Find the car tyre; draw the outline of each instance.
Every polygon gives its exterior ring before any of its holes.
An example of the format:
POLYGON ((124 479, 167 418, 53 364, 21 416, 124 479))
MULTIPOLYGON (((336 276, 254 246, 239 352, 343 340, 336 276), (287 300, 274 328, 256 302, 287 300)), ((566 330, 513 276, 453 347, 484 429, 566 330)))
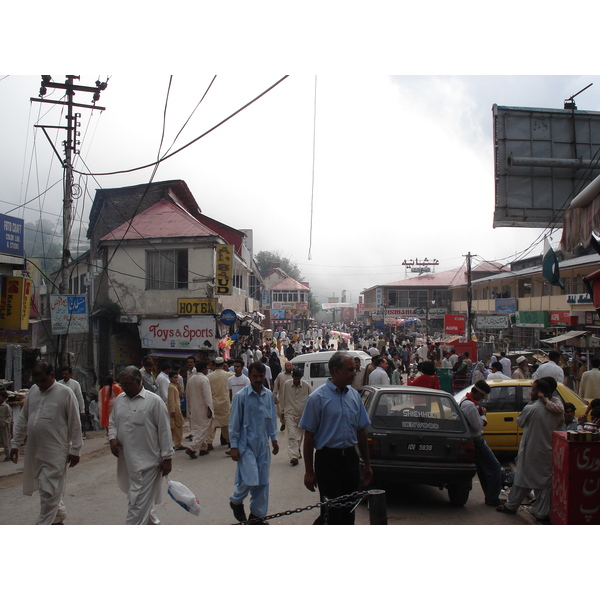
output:
POLYGON ((453 506, 462 507, 467 503, 470 492, 470 489, 462 486, 453 485, 448 487, 448 493, 450 502, 453 506))

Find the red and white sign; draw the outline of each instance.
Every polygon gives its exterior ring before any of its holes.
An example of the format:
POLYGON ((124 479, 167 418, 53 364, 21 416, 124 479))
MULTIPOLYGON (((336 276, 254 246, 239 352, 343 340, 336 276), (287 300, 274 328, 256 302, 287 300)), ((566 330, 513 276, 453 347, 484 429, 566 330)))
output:
POLYGON ((570 312, 566 311, 549 311, 551 325, 560 326, 574 326, 578 324, 578 316, 572 316, 570 312))
POLYGON ((465 332, 466 320, 466 316, 457 314, 445 314, 444 317, 444 333, 448 335, 458 335, 462 336, 465 332))
POLYGON ((215 317, 189 317, 191 318, 168 319, 140 319, 139 330, 142 348, 183 349, 202 349, 206 350, 215 348, 215 317))
POLYGON ((359 296, 359 300, 357 306, 357 315, 364 315, 364 301, 363 296, 359 296))

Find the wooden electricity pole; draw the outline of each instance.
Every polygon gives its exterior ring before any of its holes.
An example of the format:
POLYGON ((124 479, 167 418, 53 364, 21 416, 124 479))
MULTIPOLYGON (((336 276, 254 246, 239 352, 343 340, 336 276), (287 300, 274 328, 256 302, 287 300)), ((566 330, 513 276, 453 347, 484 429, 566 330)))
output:
MULTIPOLYGON (((31 98, 31 101, 63 105, 67 108, 67 126, 34 125, 41 128, 59 159, 64 169, 63 182, 63 237, 61 267, 61 282, 59 288, 61 295, 66 295, 69 291, 70 237, 72 225, 73 185, 73 156, 79 153, 78 147, 80 143, 77 139, 79 135, 77 128, 80 124, 77 120, 82 114, 73 112, 74 107, 86 108, 98 110, 104 110, 106 108, 94 105, 100 99, 100 92, 107 88, 107 82, 96 81, 96 87, 87 87, 74 84, 75 80, 79 80, 79 76, 67 75, 65 83, 55 83, 49 75, 42 75, 39 98, 31 98), (67 133, 66 141, 63 142, 65 157, 63 161, 46 130, 48 129, 65 129, 67 133), (93 93, 93 105, 74 103, 75 92, 93 93), (43 99, 49 88, 63 90, 67 99, 56 100, 43 99)), ((68 333, 59 336, 57 354, 60 358, 60 367, 70 364, 68 354, 68 333)))

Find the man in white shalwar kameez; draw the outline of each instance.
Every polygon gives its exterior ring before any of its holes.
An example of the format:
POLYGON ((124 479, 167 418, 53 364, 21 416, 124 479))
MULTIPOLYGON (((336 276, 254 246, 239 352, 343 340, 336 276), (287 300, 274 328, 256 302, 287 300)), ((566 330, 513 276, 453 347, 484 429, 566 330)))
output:
POLYGON ((526 405, 517 419, 518 426, 524 429, 519 448, 514 482, 505 505, 497 508, 499 512, 515 514, 524 498, 534 489, 535 502, 532 514, 539 523, 549 523, 552 476, 552 432, 558 429, 564 419, 564 409, 559 413, 556 408, 562 408, 552 398, 552 390, 546 381, 540 379, 533 382, 531 392, 532 403, 526 405))
POLYGON ((47 362, 39 362, 34 366, 32 374, 36 384, 30 389, 22 409, 15 425, 10 456, 13 462, 17 464, 20 444, 27 438, 23 477, 23 494, 30 495, 37 490, 40 496, 40 513, 37 524, 62 524, 66 517, 66 510, 62 499, 65 487, 67 466, 72 467, 78 464, 82 441, 82 434, 78 402, 72 390, 56 381, 52 368, 47 362))
POLYGON ((301 450, 304 431, 298 426, 304 410, 308 397, 312 391, 310 384, 306 381, 302 379, 302 371, 296 368, 293 372, 291 380, 285 382, 281 389, 279 398, 280 402, 280 408, 285 425, 288 437, 288 454, 291 466, 297 466, 301 457, 301 450))
POLYGON ((118 458, 117 471, 117 479, 120 489, 128 495, 128 508, 126 525, 160 524, 154 510, 154 505, 161 502, 162 477, 167 475, 171 471, 173 449, 169 417, 166 406, 161 397, 145 389, 142 384, 141 372, 135 367, 130 365, 124 369, 120 376, 120 383, 124 392, 116 398, 110 417, 108 438, 110 442, 112 454, 118 458))
MULTIPOLYGON (((250 520, 257 519, 266 516, 268 508, 270 455, 269 440, 272 444, 272 453, 277 454, 279 450, 277 439, 277 417, 272 392, 263 386, 266 375, 265 364, 254 362, 249 367, 250 384, 234 395, 229 420, 229 429, 231 448, 231 457, 237 464, 234 492, 230 498, 230 505, 237 520, 241 522, 246 521, 246 517, 243 502, 247 495, 251 494, 250 507, 250 520)), ((259 521, 255 524, 266 524, 266 521, 259 521)))
POLYGON ((192 440, 185 453, 192 459, 196 459, 198 455, 203 456, 208 454, 207 443, 207 438, 212 428, 213 414, 213 401, 210 383, 206 374, 208 370, 208 366, 206 362, 198 362, 192 374, 188 376, 186 391, 187 407, 189 415, 192 440))

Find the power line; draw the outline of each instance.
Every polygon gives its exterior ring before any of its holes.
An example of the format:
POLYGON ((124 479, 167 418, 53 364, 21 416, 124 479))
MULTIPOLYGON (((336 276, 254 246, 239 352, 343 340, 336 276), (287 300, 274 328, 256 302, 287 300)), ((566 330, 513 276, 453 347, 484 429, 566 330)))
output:
MULTIPOLYGON (((195 143, 234 117, 273 89, 288 77, 288 74, 279 80, 253 99, 227 117, 205 132, 177 150, 164 156, 160 159, 152 163, 130 169, 117 171, 101 173, 88 173, 88 175, 97 176, 104 176, 128 173, 152 167, 156 167, 162 162, 172 157, 195 143)), ((85 175, 86 173, 82 173, 80 171, 74 170, 74 172, 80 173, 85 175)))

